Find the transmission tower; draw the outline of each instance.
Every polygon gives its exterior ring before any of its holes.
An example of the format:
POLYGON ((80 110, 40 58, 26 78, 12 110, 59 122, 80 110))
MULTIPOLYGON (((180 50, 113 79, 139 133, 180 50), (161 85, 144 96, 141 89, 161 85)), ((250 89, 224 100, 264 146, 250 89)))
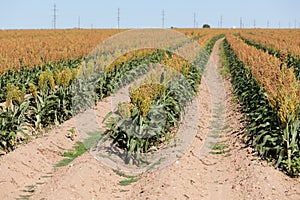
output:
POLYGON ((53 29, 56 29, 56 16, 57 18, 56 14, 57 10, 56 8, 56 4, 54 4, 53 13, 54 11, 53 18, 53 29))
POLYGON ((194 28, 196 28, 196 13, 194 13, 194 28))
POLYGON ((162 11, 162 28, 164 28, 165 22, 165 13, 163 9, 162 11))
POLYGON ((269 28, 269 20, 267 20, 267 28, 269 28))
POLYGON ((222 28, 223 20, 223 16, 221 14, 220 21, 220 28, 222 28))
POLYGON ((243 24, 242 17, 240 19, 240 28, 243 28, 243 24))
POLYGON ((78 27, 80 30, 80 15, 78 18, 78 27))

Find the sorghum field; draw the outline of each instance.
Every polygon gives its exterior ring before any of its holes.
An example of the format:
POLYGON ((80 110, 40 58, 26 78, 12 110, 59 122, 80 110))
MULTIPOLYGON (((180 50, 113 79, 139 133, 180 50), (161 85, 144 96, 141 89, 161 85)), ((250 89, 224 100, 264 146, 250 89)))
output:
POLYGON ((124 29, 19 30, 0 30, 0 173, 1 199, 156 199, 160 197, 164 199, 248 199, 300 199, 300 193, 300 47, 300 29, 166 29, 146 29, 142 31, 124 29), (177 153, 164 154, 175 146, 179 148, 177 153), (90 120, 86 114, 91 111, 95 113, 90 120), (110 153, 104 154, 104 147, 110 149, 110 153), (111 166, 104 160, 110 157, 111 166), (156 161, 156 155, 162 156, 156 161))

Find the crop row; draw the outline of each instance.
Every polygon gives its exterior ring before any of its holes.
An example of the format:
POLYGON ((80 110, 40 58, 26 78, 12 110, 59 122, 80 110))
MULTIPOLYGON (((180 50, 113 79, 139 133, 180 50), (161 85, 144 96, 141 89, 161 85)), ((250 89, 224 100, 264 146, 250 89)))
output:
MULTIPOLYGON (((78 66, 72 68, 65 65, 58 69, 47 68, 39 69, 39 75, 36 75, 35 82, 30 82, 25 86, 19 86, 15 83, 7 83, 6 88, 6 104, 0 111, 1 120, 0 127, 0 148, 7 152, 13 150, 16 146, 18 142, 18 135, 22 134, 29 137, 33 131, 38 131, 47 126, 61 123, 84 109, 89 107, 99 100, 113 93, 120 87, 129 83, 149 70, 148 63, 164 63, 166 58, 172 54, 164 50, 146 49, 148 50, 134 51, 132 53, 124 54, 124 57, 120 56, 117 60, 113 60, 105 61, 109 56, 104 54, 104 62, 101 55, 87 59, 78 66), (101 63, 107 66, 103 68, 101 63), (76 95, 74 97, 74 91, 76 91, 76 95)), ((191 78, 186 78, 194 89, 199 82, 200 74, 194 67, 186 65, 189 72, 195 75, 191 78)), ((218 38, 214 38, 213 42, 218 38)))
MULTIPOLYGON (((71 60, 81 59, 87 55, 100 44, 110 37, 126 30, 108 29, 92 29, 88 30, 78 29, 73 29, 71 30, 0 30, 0 73, 2 74, 11 69, 19 70, 21 68, 30 68, 47 65, 47 64, 51 63, 55 66, 57 62, 64 62, 71 60)), ((212 33, 220 34, 220 31, 206 30, 200 29, 196 30, 190 29, 175 29, 192 38, 205 36, 206 40, 201 42, 204 46, 208 43, 212 33)), ((130 46, 133 40, 126 38, 121 42, 128 43, 125 45, 130 46)), ((171 36, 161 34, 160 38, 169 38, 168 41, 172 40, 171 36)), ((114 49, 122 49, 122 47, 113 46, 114 49)), ((174 42, 175 43, 179 44, 175 37, 174 42)), ((156 43, 161 41, 157 37, 156 43)), ((116 43, 120 45, 120 40, 116 43)))
POLYGON ((196 59, 191 63, 173 54, 165 54, 164 58, 162 63, 171 67, 171 71, 165 68, 160 68, 154 69, 155 75, 150 82, 147 80, 138 86, 130 89, 130 101, 119 103, 114 113, 110 112, 107 116, 107 129, 104 134, 109 136, 114 144, 124 150, 124 154, 125 163, 133 163, 139 165, 143 160, 144 155, 155 148, 159 148, 162 143, 168 142, 178 127, 179 123, 183 116, 183 112, 187 103, 191 101, 197 93, 197 87, 200 82, 203 71, 208 60, 208 56, 207 52, 211 52, 214 42, 225 35, 217 35, 212 37, 206 48, 201 50, 196 59), (174 75, 173 73, 174 69, 182 73, 174 75), (158 73, 161 69, 162 73, 158 73), (109 117, 113 114, 113 117, 109 117))
MULTIPOLYGON (((140 44, 139 35, 122 34, 125 35, 125 39, 113 40, 110 42, 100 46, 101 49, 93 49, 100 55, 94 56, 91 48, 115 32, 107 30, 72 30, 68 31, 64 30, 54 32, 48 31, 35 31, 3 31, 0 46, 8 46, 0 54, 8 56, 4 60, 13 62, 14 58, 24 58, 28 57, 27 53, 19 50, 18 45, 20 44, 33 54, 35 54, 35 59, 41 59, 44 61, 37 63, 31 60, 29 63, 19 63, 17 68, 14 64, 7 64, 5 72, 6 73, 0 74, 0 86, 2 89, 0 92, 0 102, 4 102, 6 98, 6 84, 13 84, 17 87, 25 89, 28 94, 28 84, 32 84, 37 85, 40 73, 46 70, 57 73, 59 71, 66 68, 75 69, 85 60, 84 57, 90 58, 93 57, 97 57, 97 65, 103 66, 107 63, 114 62, 111 66, 118 64, 114 60, 115 57, 120 57, 118 62, 123 62, 132 57, 137 56, 132 51, 133 46, 155 46, 160 47, 163 49, 172 46, 172 48, 168 48, 169 51, 175 51, 181 47, 176 45, 185 46, 185 43, 189 43, 192 41, 196 41, 202 45, 206 45, 213 36, 217 35, 218 32, 213 31, 207 32, 200 31, 195 34, 193 34, 191 39, 187 39, 187 37, 178 37, 178 34, 174 34, 168 37, 167 38, 163 31, 159 34, 155 33, 150 33, 158 36, 154 38, 154 42, 159 44, 144 43, 140 44), (49 58, 42 56, 37 56, 39 51, 45 52, 34 44, 37 43, 44 43, 47 47, 49 49, 48 54, 60 57, 59 60, 49 58), (64 57, 59 56, 58 44, 53 42, 52 40, 59 41, 63 47, 69 49, 64 57), (81 53, 74 56, 73 54, 76 48, 80 48, 81 53), (65 39, 62 43, 60 39, 63 35, 67 35, 67 40, 65 39), (79 39, 84 36, 85 38, 90 37, 89 42, 86 42, 86 39, 79 39), (81 42, 73 44, 76 37, 81 42), (17 51, 5 52, 12 48, 17 51), (131 55, 128 54, 127 51, 131 51, 131 55), (47 37, 46 32, 51 35, 47 37), (100 36, 96 36, 97 32, 100 36), (136 43, 131 41, 138 41, 136 43), (175 37, 173 39, 169 37, 175 37)), ((187 47, 186 54, 190 54, 191 53, 187 47)), ((178 53, 183 54, 182 50, 178 53)), ((136 53, 142 53, 142 50, 136 53)))
POLYGON ((250 40, 255 41, 260 44, 264 46, 266 46, 276 50, 285 50, 289 52, 293 57, 298 58, 299 58, 300 54, 300 46, 299 39, 300 41, 299 35, 300 31, 296 29, 282 30, 258 30, 252 29, 254 30, 243 30, 237 32, 241 35, 241 36, 249 39, 250 40))
POLYGON ((266 36, 249 34, 241 32, 239 36, 243 41, 249 45, 253 46, 266 52, 273 56, 274 56, 280 59, 281 61, 286 63, 288 67, 294 67, 294 71, 297 78, 298 80, 300 77, 300 47, 296 45, 294 44, 296 43, 291 44, 284 40, 277 40, 271 37, 266 36))
POLYGON ((273 159, 275 167, 279 166, 291 175, 299 175, 300 171, 300 160, 299 113, 300 96, 299 81, 297 81, 293 71, 293 67, 288 68, 285 62, 264 52, 246 44, 240 39, 232 35, 228 34, 224 43, 224 47, 231 73, 232 83, 236 93, 242 103, 242 108, 247 120, 247 133, 248 137, 256 151, 263 157, 267 159, 273 159))
MULTIPOLYGON (((51 71, 47 69, 45 71, 41 71, 36 84, 32 83, 27 84, 26 90, 24 90, 20 87, 16 86, 12 83, 7 84, 6 100, 6 104, 0 111, 1 120, 0 127, 0 148, 7 152, 13 150, 16 146, 19 133, 29 137, 34 131, 38 131, 42 128, 51 125, 61 123, 80 111, 75 108, 83 108, 80 104, 86 95, 91 95, 88 93, 81 93, 80 100, 76 102, 76 98, 74 98, 74 91, 80 91, 89 85, 79 85, 81 84, 79 75, 81 70, 87 72, 90 70, 90 74, 86 73, 83 75, 92 77, 92 71, 84 66, 80 66, 77 70, 72 70, 67 67, 57 71, 51 71), (26 95, 26 91, 30 93, 26 95)), ((125 63, 121 63, 120 67, 108 72, 104 73, 96 80, 91 80, 91 84, 95 85, 96 94, 98 95, 92 97, 94 102, 114 92, 115 83, 127 72, 135 67, 151 60, 159 61, 161 57, 160 52, 155 51, 152 54, 141 57, 135 57, 125 63)), ((140 73, 146 72, 141 69, 140 73)))
POLYGON ((12 71, 7 73, 2 77, 11 77, 6 80, 14 80, 14 78, 23 77, 24 81, 8 81, 6 84, 6 94, 2 96, 6 101, 6 105, 2 107, 0 112, 1 118, 1 124, 0 147, 5 151, 12 151, 16 146, 19 133, 20 134, 28 135, 32 132, 37 131, 46 126, 60 123, 71 117, 82 109, 87 107, 98 100, 113 93, 118 87, 122 87, 119 80, 122 78, 122 84, 127 84, 148 70, 143 64, 148 63, 159 63, 166 53, 164 50, 149 50, 139 51, 129 54, 125 54, 125 57, 120 56, 117 60, 108 59, 114 55, 101 55, 87 59, 79 66, 78 61, 74 64, 67 63, 57 66, 32 69, 28 70, 22 69, 21 72, 22 76, 18 72, 12 71), (91 84, 96 94, 85 91, 89 84, 91 84), (71 92, 75 91, 83 92, 77 95, 79 100, 76 102, 76 96, 71 92), (127 73, 138 66, 143 66, 136 69, 135 73, 127 73), (93 102, 83 100, 91 98, 92 94, 93 102), (106 65, 103 71, 103 67, 94 67, 106 65), (88 105, 80 105, 83 103, 88 105))
POLYGON ((79 59, 85 56, 95 48, 95 46, 99 44, 109 37, 121 31, 115 29, 107 30, 79 30, 75 29, 73 30, 1 30, 0 33, 1 36, 0 41, 0 73, 3 73, 10 69, 19 69, 22 67, 32 68, 33 67, 44 65, 50 62, 54 64, 59 61, 63 61, 79 59))

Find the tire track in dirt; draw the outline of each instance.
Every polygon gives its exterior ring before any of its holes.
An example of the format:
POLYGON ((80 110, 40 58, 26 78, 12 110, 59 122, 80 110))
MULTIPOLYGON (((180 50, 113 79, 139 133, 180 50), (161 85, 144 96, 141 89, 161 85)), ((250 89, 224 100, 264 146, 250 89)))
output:
POLYGON ((22 190, 27 189, 24 187, 34 185, 38 182, 43 182, 42 177, 52 173, 54 164, 60 161, 62 154, 68 149, 72 148, 74 142, 66 138, 65 135, 67 131, 72 125, 71 121, 68 121, 59 128, 55 128, 48 133, 42 137, 35 139, 28 144, 23 145, 19 147, 14 151, 4 156, 0 157, 0 199, 13 199, 19 197, 19 195, 23 194, 22 190))

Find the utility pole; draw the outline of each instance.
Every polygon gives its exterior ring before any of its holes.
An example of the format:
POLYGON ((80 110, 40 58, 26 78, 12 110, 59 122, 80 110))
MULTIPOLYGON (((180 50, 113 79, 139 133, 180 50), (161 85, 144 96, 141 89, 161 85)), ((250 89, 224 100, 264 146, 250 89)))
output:
POLYGON ((243 28, 243 24, 242 17, 240 19, 240 28, 243 28))
POLYGON ((196 13, 194 13, 194 28, 196 28, 196 13))
POLYGON ((56 29, 56 16, 57 18, 56 14, 57 10, 56 8, 56 4, 54 4, 53 12, 54 10, 53 19, 53 29, 56 29))
POLYGON ((221 14, 220 21, 220 28, 222 28, 223 18, 223 16, 221 14))
POLYGON ((78 18, 78 27, 80 30, 80 15, 78 18))
POLYGON ((162 12, 162 28, 164 28, 164 25, 165 21, 164 23, 165 19, 165 13, 163 9, 162 12))
POLYGON ((117 15, 117 19, 118 29, 120 29, 120 8, 118 8, 117 15))

